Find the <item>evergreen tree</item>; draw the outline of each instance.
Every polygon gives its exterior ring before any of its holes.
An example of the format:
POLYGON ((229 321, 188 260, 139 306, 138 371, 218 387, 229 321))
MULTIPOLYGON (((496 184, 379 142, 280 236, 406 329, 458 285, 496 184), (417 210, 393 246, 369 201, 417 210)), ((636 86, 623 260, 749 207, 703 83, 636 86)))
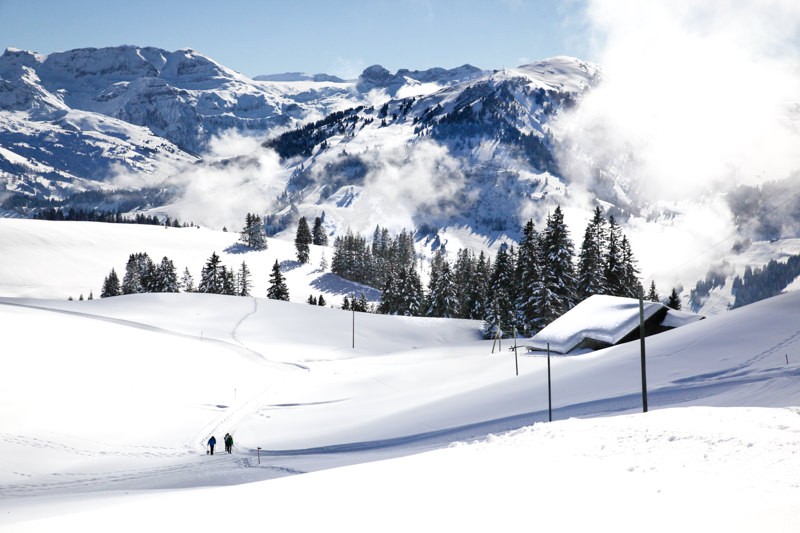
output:
POLYGON ((673 288, 666 305, 670 308, 676 310, 681 310, 681 300, 677 290, 673 288))
POLYGON ((122 293, 119 280, 117 275, 114 269, 112 268, 111 272, 104 280, 102 288, 100 297, 103 298, 117 296, 121 295, 122 293))
POLYGON ((423 297, 423 287, 420 277, 413 264, 401 271, 400 284, 400 306, 397 313, 406 316, 420 316, 422 311, 423 297))
POLYGON ((310 294, 307 300, 307 303, 311 305, 317 306, 318 305, 318 301, 317 298, 310 294))
POLYGON ((136 253, 130 255, 126 267, 126 272, 122 284, 122 290, 123 294, 136 294, 140 293, 151 292, 155 284, 155 266, 152 261, 146 253, 136 253))
POLYGON ((587 225, 579 257, 577 279, 577 296, 580 301, 594 294, 606 294, 605 273, 605 264, 606 222, 601 209, 598 205, 595 209, 593 217, 587 225))
POLYGON ((660 298, 657 292, 655 283, 652 279, 649 290, 646 299, 651 302, 660 303, 660 298))
POLYGON ((267 291, 267 296, 269 299, 278 300, 289 301, 289 291, 284 278, 280 270, 280 266, 277 260, 276 260, 273 267, 272 272, 269 278, 269 283, 267 291))
POLYGON ((509 248, 504 244, 500 248, 496 256, 489 282, 489 291, 484 319, 484 331, 486 338, 493 338, 497 336, 499 331, 505 336, 513 334, 516 321, 515 282, 515 271, 513 253, 513 248, 509 248))
POLYGON ((472 306, 470 300, 470 295, 475 275, 475 260, 474 253, 467 249, 460 249, 457 253, 456 260, 453 269, 453 287, 457 304, 457 318, 471 318, 470 314, 472 306))
POLYGON ((195 290, 194 281, 192 276, 187 267, 186 267, 182 275, 180 283, 180 288, 185 292, 194 292, 195 290))
POLYGON ((642 290, 641 283, 638 278, 639 271, 636 264, 630 244, 626 236, 623 235, 621 246, 622 255, 623 287, 624 292, 623 295, 632 298, 637 298, 642 290))
POLYGON ((523 228, 523 238, 520 244, 519 255, 517 263, 517 305, 518 316, 517 320, 520 332, 526 336, 531 336, 542 327, 537 296, 541 293, 542 277, 542 261, 540 236, 536 230, 533 221, 529 220, 523 228))
POLYGON ((155 292, 166 292, 170 293, 179 292, 179 286, 176 269, 173 262, 165 256, 157 268, 154 283, 155 292))
POLYGON ((296 248, 297 258, 299 262, 304 264, 309 262, 310 249, 309 246, 313 241, 312 235, 305 217, 301 217, 299 220, 294 243, 296 248))
POLYGON ((251 284, 251 273, 245 262, 243 261, 239 270, 237 274, 237 279, 236 294, 240 296, 250 296, 251 284))
POLYGON ((89 300, 93 300, 94 299, 93 295, 93 291, 92 293, 91 289, 89 295, 87 299, 89 300))
POLYGON ((327 305, 327 303, 322 294, 320 294, 318 299, 317 302, 319 306, 323 306, 323 307, 327 305))
POLYGON ((431 272, 429 284, 429 291, 426 308, 426 316, 450 318, 457 314, 457 304, 455 292, 452 281, 452 276, 449 263, 442 248, 439 248, 433 258, 431 264, 431 272))
POLYGON ((609 219, 608 239, 606 249, 606 259, 605 263, 604 276, 606 284, 606 293, 615 296, 626 296, 627 292, 625 287, 626 277, 622 246, 622 233, 612 214, 609 219))
POLYGON ((483 251, 481 251, 475 265, 474 281, 469 295, 470 315, 468 318, 475 319, 483 319, 486 312, 489 293, 489 284, 491 273, 491 266, 490 262, 483 251))
POLYGON ((312 244, 322 246, 328 246, 328 238, 326 234, 323 226, 321 217, 316 217, 314 223, 312 234, 312 244))
POLYGON ((540 310, 539 315, 543 320, 544 326, 573 307, 576 302, 575 283, 575 277, 573 264, 574 248, 559 205, 558 205, 553 214, 548 216, 546 228, 542 236, 542 255, 543 259, 542 274, 543 289, 537 297, 540 310))
POLYGON ((197 291, 201 293, 224 294, 225 284, 225 275, 220 257, 213 251, 212 254, 203 268, 201 274, 201 280, 198 286, 197 291))
POLYGON ((362 291, 358 298, 353 298, 351 305, 351 310, 358 312, 368 312, 368 302, 364 293, 362 291))
POLYGON ((347 296, 345 296, 343 300, 343 303, 341 309, 344 310, 350 310, 351 307, 350 302, 347 296))
POLYGON ((255 214, 247 213, 245 221, 245 225, 240 234, 240 242, 246 246, 258 250, 263 250, 267 248, 267 242, 265 236, 263 223, 261 217, 255 214))
POLYGON ((401 306, 401 298, 400 289, 397 276, 395 274, 394 270, 390 268, 385 274, 384 281, 381 291, 381 299, 377 309, 378 313, 385 314, 397 314, 401 306))
POLYGON ((222 265, 222 279, 223 283, 222 290, 221 294, 228 295, 232 296, 237 294, 237 286, 233 270, 229 270, 226 266, 222 265))

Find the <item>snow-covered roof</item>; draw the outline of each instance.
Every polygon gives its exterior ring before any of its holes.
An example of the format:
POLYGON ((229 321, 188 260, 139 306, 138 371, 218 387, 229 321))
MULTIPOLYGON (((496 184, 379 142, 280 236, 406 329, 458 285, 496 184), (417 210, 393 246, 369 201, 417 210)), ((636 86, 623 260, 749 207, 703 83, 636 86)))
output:
MULTIPOLYGON (((528 345, 535 349, 546 350, 548 346, 551 351, 558 353, 568 353, 588 341, 593 345, 615 345, 639 327, 639 299, 603 295, 592 295, 544 328, 529 341, 528 345)), ((645 323, 660 313, 664 318, 659 320, 661 326, 670 328, 679 326, 702 318, 698 315, 671 311, 664 304, 645 301, 643 307, 645 323)))

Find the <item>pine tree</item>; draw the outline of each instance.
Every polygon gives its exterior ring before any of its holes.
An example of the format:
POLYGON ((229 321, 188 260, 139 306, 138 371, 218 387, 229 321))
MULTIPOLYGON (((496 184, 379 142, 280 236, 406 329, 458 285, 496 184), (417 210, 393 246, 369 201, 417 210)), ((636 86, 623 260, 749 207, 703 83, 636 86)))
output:
POLYGON ((542 273, 541 240, 532 220, 529 220, 523 228, 523 238, 520 244, 517 265, 517 306, 519 330, 524 336, 531 336, 542 327, 537 296, 541 293, 542 273))
POLYGON ((229 270, 226 266, 222 265, 222 282, 223 280, 222 290, 221 294, 228 295, 232 296, 237 294, 237 287, 235 278, 233 270, 229 270))
POLYGON ((642 290, 641 283, 638 278, 639 269, 636 266, 636 262, 629 242, 626 236, 623 235, 621 246, 624 295, 631 298, 637 298, 642 290))
POLYGON ((203 268, 201 274, 201 280, 198 286, 197 291, 201 293, 224 294, 224 284, 225 284, 223 267, 220 259, 214 251, 203 268))
POLYGON ((312 244, 322 246, 328 246, 328 239, 323 226, 321 217, 316 217, 314 223, 312 234, 312 244))
POLYGON ((251 284, 251 273, 245 262, 243 261, 239 270, 237 274, 236 294, 240 296, 250 296, 251 284))
POLYGON ((677 290, 673 288, 666 305, 670 308, 676 310, 681 310, 681 300, 677 290))
POLYGON ((280 270, 280 266, 277 260, 276 260, 273 267, 272 272, 269 278, 269 283, 267 291, 267 298, 277 300, 289 301, 289 291, 282 274, 280 270))
POLYGON ((609 218, 609 224, 604 275, 606 286, 606 293, 615 296, 626 296, 625 281, 626 276, 625 271, 622 244, 622 233, 612 214, 609 218))
POLYGON ((460 249, 457 253, 456 260, 453 269, 453 286, 457 303, 457 318, 470 318, 470 312, 472 307, 470 299, 470 295, 475 275, 475 260, 474 253, 467 249, 460 249))
POLYGON ((185 292, 194 292, 195 289, 194 285, 194 281, 192 276, 187 267, 186 267, 182 275, 180 283, 180 288, 185 292))
POLYGON ((130 255, 126 267, 126 272, 122 284, 122 290, 123 294, 136 294, 140 293, 151 292, 155 284, 155 266, 152 261, 146 253, 136 253, 130 255))
POLYGON ((452 281, 452 276, 449 263, 442 248, 439 248, 433 258, 431 264, 431 272, 429 284, 429 291, 426 308, 426 316, 450 318, 457 314, 457 304, 455 292, 452 281))
POLYGON ((307 303, 311 305, 317 306, 318 305, 318 301, 317 298, 310 294, 307 300, 307 303))
POLYGON ((605 266, 606 221, 603 215, 602 210, 599 206, 595 208, 593 217, 587 225, 579 257, 577 279, 577 296, 580 301, 594 294, 603 294, 607 291, 604 274, 605 266))
POLYGON ((179 292, 179 285, 177 277, 177 273, 173 262, 165 256, 157 268, 154 283, 155 292, 161 292, 170 293, 179 292))
POLYGON ((489 283, 491 275, 491 264, 485 253, 481 251, 475 264, 474 281, 469 295, 470 311, 470 319, 483 319, 486 311, 489 294, 489 283))
POLYGON ((513 255, 513 249, 508 247, 504 244, 500 248, 496 256, 489 282, 489 292, 487 298, 487 305, 484 318, 484 333, 487 338, 495 338, 500 331, 503 336, 512 335, 515 325, 516 314, 515 289, 515 271, 513 255))
POLYGON ((100 297, 103 298, 117 296, 121 295, 122 293, 119 280, 117 275, 114 269, 112 268, 111 272, 104 280, 102 288, 100 297))
POLYGON ((557 206, 553 214, 548 216, 546 227, 542 236, 542 273, 543 289, 537 297, 540 309, 539 316, 544 320, 543 324, 548 324, 572 308, 576 302, 575 277, 573 263, 574 247, 564 220, 560 207, 557 206))
POLYGON ((301 217, 299 220, 295 240, 295 244, 298 261, 303 264, 308 263, 309 259, 310 251, 309 245, 311 245, 313 241, 312 235, 305 217, 301 217))
POLYGON ((240 242, 246 246, 256 250, 263 250, 267 248, 267 242, 265 236, 263 223, 261 217, 255 214, 247 213, 245 221, 245 225, 240 234, 240 242))
POLYGON ((318 305, 319 306, 323 306, 323 307, 327 305, 327 303, 324 298, 322 294, 320 294, 317 301, 318 305))
POLYGON ((395 274, 394 270, 390 268, 385 274, 384 281, 381 291, 381 299, 377 309, 378 313, 385 314, 397 314, 400 307, 400 290, 397 276, 395 274))
POLYGON ((651 280, 649 291, 646 298, 647 300, 653 302, 658 303, 660 302, 660 298, 657 292, 655 282, 651 280))
POLYGON ((351 310, 358 312, 368 312, 368 302, 364 293, 362 291, 358 298, 353 298, 351 305, 351 310))
POLYGON ((344 310, 350 310, 351 308, 350 302, 347 296, 345 296, 343 300, 343 303, 341 309, 344 310))
POLYGON ((406 316, 420 316, 422 311, 423 299, 423 289, 420 277, 413 264, 402 270, 399 287, 400 287, 400 306, 397 313, 406 316))

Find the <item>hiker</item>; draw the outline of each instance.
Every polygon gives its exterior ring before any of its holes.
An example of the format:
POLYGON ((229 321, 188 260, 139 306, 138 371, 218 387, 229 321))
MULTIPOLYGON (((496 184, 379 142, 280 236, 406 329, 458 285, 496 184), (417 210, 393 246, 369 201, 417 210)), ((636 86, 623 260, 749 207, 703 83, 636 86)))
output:
POLYGON ((216 440, 214 436, 212 435, 210 439, 208 441, 208 445, 210 449, 210 455, 214 455, 214 448, 216 444, 216 440))
POLYGON ((225 438, 225 444, 227 453, 232 454, 233 438, 230 434, 226 433, 225 438))

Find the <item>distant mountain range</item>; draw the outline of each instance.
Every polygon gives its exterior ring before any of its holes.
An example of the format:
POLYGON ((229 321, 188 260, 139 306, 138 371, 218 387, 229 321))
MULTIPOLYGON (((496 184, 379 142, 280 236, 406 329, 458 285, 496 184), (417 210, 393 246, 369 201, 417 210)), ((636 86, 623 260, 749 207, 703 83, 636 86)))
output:
MULTIPOLYGON (((573 58, 556 58, 518 68, 491 72, 467 65, 452 69, 402 70, 392 73, 377 64, 366 69, 357 80, 346 81, 323 74, 287 73, 250 79, 189 48, 172 52, 150 47, 123 46, 110 48, 88 48, 44 55, 9 48, 0 58, 0 181, 5 192, 20 196, 4 206, 13 209, 47 200, 65 201, 78 192, 109 189, 112 178, 121 171, 158 175, 201 160, 211 138, 229 130, 261 136, 282 156, 288 184, 271 219, 277 232, 290 222, 281 218, 303 209, 303 204, 333 202, 331 212, 341 207, 341 197, 361 194, 365 179, 376 167, 377 155, 386 152, 385 161, 415 161, 415 152, 428 154, 435 145, 449 170, 431 181, 457 179, 458 191, 434 211, 452 213, 446 205, 472 198, 479 209, 477 220, 463 219, 467 225, 500 231, 514 230, 519 218, 502 200, 504 213, 497 214, 492 207, 502 196, 513 195, 513 211, 524 199, 535 199, 564 185, 546 183, 561 181, 552 151, 553 139, 547 123, 563 108, 573 105, 599 78, 598 68, 573 58)), ((414 224, 440 224, 443 220, 412 216, 414 224)))

